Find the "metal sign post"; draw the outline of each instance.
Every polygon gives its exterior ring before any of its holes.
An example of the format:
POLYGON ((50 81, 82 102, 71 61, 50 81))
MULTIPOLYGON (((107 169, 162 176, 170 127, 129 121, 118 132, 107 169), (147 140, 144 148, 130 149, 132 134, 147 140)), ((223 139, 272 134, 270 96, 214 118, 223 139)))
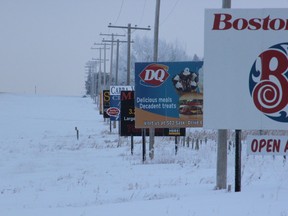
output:
POLYGON ((241 130, 235 130, 235 192, 240 192, 241 190, 241 130))

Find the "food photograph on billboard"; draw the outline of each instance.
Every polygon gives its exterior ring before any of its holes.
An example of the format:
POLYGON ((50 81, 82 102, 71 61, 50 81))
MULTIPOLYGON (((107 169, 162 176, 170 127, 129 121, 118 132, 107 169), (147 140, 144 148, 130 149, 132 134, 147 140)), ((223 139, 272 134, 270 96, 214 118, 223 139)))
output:
POLYGON ((163 128, 198 127, 202 127, 203 123, 203 61, 189 61, 185 62, 156 62, 135 63, 135 128, 147 128, 151 127, 156 128, 163 128))

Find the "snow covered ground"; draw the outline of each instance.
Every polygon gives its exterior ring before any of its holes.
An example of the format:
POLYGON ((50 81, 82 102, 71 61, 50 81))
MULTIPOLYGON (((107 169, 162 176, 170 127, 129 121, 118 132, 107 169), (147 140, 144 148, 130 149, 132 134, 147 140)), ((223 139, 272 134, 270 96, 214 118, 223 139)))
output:
POLYGON ((199 151, 180 144, 177 156, 175 153, 175 146, 173 138, 156 137, 155 160, 148 159, 144 164, 141 160, 141 137, 134 137, 135 146, 134 155, 130 154, 130 138, 119 138, 116 129, 109 130, 109 123, 104 121, 100 115, 97 107, 90 98, 23 95, 0 93, 0 214, 4 216, 35 215, 40 216, 64 216, 106 216, 120 215, 131 216, 153 215, 162 216, 230 216, 259 215, 288 216, 288 165, 283 161, 283 157, 257 156, 247 156, 244 142, 242 152, 242 192, 234 193, 234 150, 229 151, 228 160, 228 184, 232 184, 232 191, 214 189, 216 178, 216 141, 209 136, 214 131, 206 131, 198 129, 188 129, 187 133, 192 137, 199 137, 204 140, 207 135, 209 141, 201 143, 199 151), (79 129, 80 137, 77 141, 75 127, 79 129))

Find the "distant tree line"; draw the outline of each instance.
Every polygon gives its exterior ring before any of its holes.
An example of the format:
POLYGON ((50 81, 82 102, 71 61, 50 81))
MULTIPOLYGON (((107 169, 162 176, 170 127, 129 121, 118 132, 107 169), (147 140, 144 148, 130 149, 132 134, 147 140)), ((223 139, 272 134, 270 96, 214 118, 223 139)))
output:
MULTIPOLYGON (((134 86, 134 70, 135 62, 153 62, 153 47, 154 43, 153 38, 136 36, 133 40, 134 42, 131 46, 131 78, 130 83, 134 86)), ((178 42, 172 43, 168 43, 163 40, 159 40, 158 45, 158 60, 163 62, 168 61, 168 62, 179 61, 190 61, 188 60, 198 61, 202 59, 196 54, 192 57, 187 54, 185 48, 178 42)), ((121 44, 119 53, 118 76, 118 85, 125 85, 127 76, 127 48, 126 44, 121 44)), ((99 73, 94 69, 90 69, 88 73, 87 79, 85 83, 86 91, 86 95, 91 95, 91 92, 93 80, 93 73, 99 73)), ((115 56, 114 55, 113 70, 113 74, 116 70, 115 56)), ((115 79, 115 74, 112 75, 112 84, 115 79)), ((98 83, 95 79, 94 82, 98 83)))

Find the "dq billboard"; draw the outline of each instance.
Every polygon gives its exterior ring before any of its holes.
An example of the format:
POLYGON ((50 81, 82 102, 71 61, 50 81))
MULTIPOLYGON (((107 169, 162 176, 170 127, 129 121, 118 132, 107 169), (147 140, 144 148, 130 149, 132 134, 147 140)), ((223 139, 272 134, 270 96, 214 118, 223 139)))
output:
POLYGON ((135 63, 135 128, 150 128, 148 127, 161 128, 202 127, 203 123, 202 119, 203 113, 203 75, 202 71, 203 61, 189 62, 159 62, 155 63, 151 62, 141 63, 135 63))
POLYGON ((205 12, 205 46, 204 44, 205 68, 204 123, 204 128, 221 129, 287 129, 288 125, 288 78, 287 74, 288 64, 288 9, 207 9, 205 12))

